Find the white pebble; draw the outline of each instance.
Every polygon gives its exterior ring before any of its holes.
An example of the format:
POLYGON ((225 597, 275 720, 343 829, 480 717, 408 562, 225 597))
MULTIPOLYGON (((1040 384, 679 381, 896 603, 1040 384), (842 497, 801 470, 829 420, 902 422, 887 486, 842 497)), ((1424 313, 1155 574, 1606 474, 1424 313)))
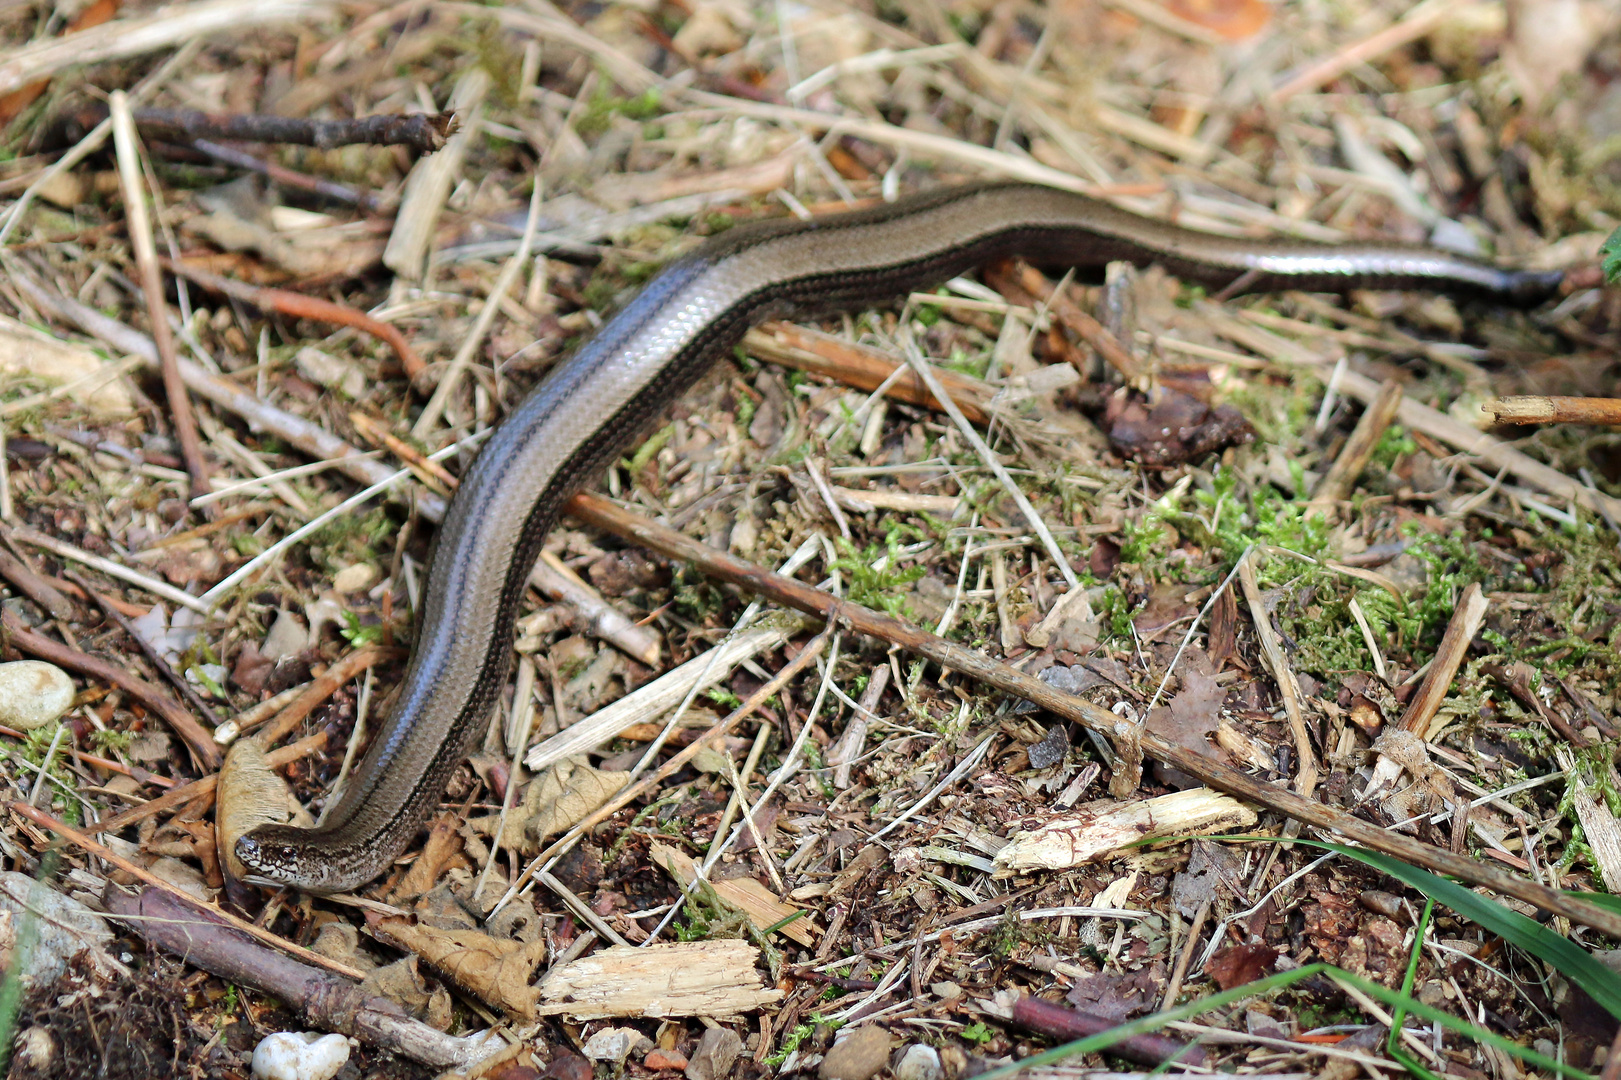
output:
POLYGON ((904 1051, 893 1070, 897 1080, 941 1080, 943 1071, 939 1054, 934 1048, 921 1044, 913 1044, 904 1051))
POLYGON ((54 665, 41 661, 25 660, 0 664, 0 723, 21 730, 33 730, 56 720, 71 707, 76 692, 72 681, 66 673, 54 665))
POLYGON ((347 1062, 350 1052, 350 1042, 344 1035, 309 1032, 283 1032, 270 1034, 257 1045, 252 1058, 251 1067, 253 1075, 261 1080, 331 1080, 347 1062))

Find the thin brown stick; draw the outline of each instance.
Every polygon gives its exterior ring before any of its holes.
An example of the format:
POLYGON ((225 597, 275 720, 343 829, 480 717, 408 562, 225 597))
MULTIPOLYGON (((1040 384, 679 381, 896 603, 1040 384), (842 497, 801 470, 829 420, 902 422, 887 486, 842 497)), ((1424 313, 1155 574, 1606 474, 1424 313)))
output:
POLYGON ((424 370, 425 364, 416 354, 401 331, 355 308, 288 290, 261 287, 227 278, 185 264, 163 259, 160 264, 172 272, 205 288, 254 305, 264 312, 352 327, 383 341, 393 349, 408 377, 414 377, 424 370))
POLYGON ((1294 787, 1304 798, 1310 798, 1319 775, 1315 755, 1306 727, 1299 683, 1288 660, 1261 595, 1254 567, 1255 553, 1252 549, 1239 566, 1239 576, 1262 649, 1262 653, 1280 690, 1300 761, 1294 787))
POLYGON ((190 497, 195 498, 209 491, 208 472, 202 456, 201 444, 186 387, 180 376, 161 275, 145 200, 146 196, 134 126, 128 100, 120 90, 110 96, 111 115, 121 186, 130 241, 137 263, 172 420, 191 483, 190 497))
POLYGON ((1590 425, 1621 425, 1621 399, 1528 395, 1504 397, 1485 401, 1480 408, 1491 415, 1496 423, 1522 425, 1549 423, 1572 423, 1590 425))
MULTIPOLYGON (((195 800, 212 800, 217 788, 218 774, 216 773, 171 789, 163 794, 87 827, 86 833, 115 832, 164 812, 177 809, 195 800)), ((298 741, 272 751, 265 756, 270 767, 278 768, 323 749, 327 740, 326 732, 317 732, 298 741)), ((201 805, 205 810, 209 802, 205 801, 201 805)))
POLYGON ((187 710, 162 691, 115 664, 54 641, 32 630, 13 611, 5 610, 0 615, 6 641, 21 651, 124 690, 162 718, 186 744, 202 768, 218 769, 223 757, 222 752, 210 735, 187 710))
POLYGON ((133 112, 135 123, 144 132, 182 139, 205 139, 302 145, 327 149, 349 145, 403 145, 423 153, 432 153, 443 147, 445 139, 460 126, 453 113, 417 114, 381 114, 355 119, 318 120, 262 114, 219 114, 187 109, 142 108, 133 112))
POLYGON ((392 652, 377 646, 367 646, 346 656, 313 682, 310 687, 263 729, 252 736, 265 748, 269 748, 295 728, 317 707, 324 702, 344 684, 392 652))
MULTIPOLYGON (((743 345, 748 351, 774 363, 820 375, 860 390, 875 391, 903 367, 881 351, 847 342, 787 323, 769 322, 745 335, 743 345)), ((937 372, 944 387, 968 419, 978 424, 988 423, 991 417, 983 404, 989 400, 985 384, 947 369, 937 372)), ((891 399, 941 411, 943 407, 927 390, 913 371, 906 370, 891 382, 884 396, 891 399)))
POLYGON ((1461 596, 1424 680, 1410 702, 1400 721, 1400 729, 1421 734, 1451 689, 1454 679, 1466 656, 1471 641, 1480 628, 1489 605, 1479 583, 1471 583, 1461 596))
POLYGON ((219 728, 220 720, 213 710, 180 673, 176 671, 136 629, 126 617, 89 585, 87 581, 71 570, 64 569, 64 574, 82 589, 102 610, 104 615, 120 627, 159 674, 175 688, 193 709, 203 716, 211 728, 219 728))
POLYGON ((1308 509, 1330 510, 1349 497, 1356 481, 1362 473, 1384 433, 1395 420, 1403 399, 1403 389, 1399 382, 1391 378, 1381 385, 1378 397, 1364 411, 1347 442, 1313 493, 1308 509))
POLYGON ((118 854, 81 831, 30 805, 26 801, 15 800, 7 804, 12 812, 59 835, 84 850, 152 887, 189 905, 193 905, 256 939, 331 971, 356 979, 362 978, 364 973, 337 961, 321 956, 227 912, 198 905, 195 900, 141 866, 118 854))
POLYGON ((1050 312, 1119 372, 1128 384, 1135 386, 1148 376, 1143 364, 1098 320, 1084 311, 1065 294, 1055 289, 1054 285, 1037 269, 1022 261, 1016 261, 1005 271, 995 267, 987 275, 987 283, 1005 293, 1010 289, 1026 294, 1038 303, 1046 304, 1050 312))
MULTIPOLYGON (((694 563, 709 575, 798 610, 848 626, 855 631, 895 645, 1101 733, 1112 736, 1121 719, 1109 711, 969 649, 704 545, 671 529, 626 512, 597 496, 577 495, 564 506, 573 518, 673 557, 694 563)), ((1621 916, 1562 892, 1369 823, 1340 809, 1265 783, 1147 730, 1139 738, 1143 752, 1216 788, 1321 829, 1335 830, 1354 842, 1421 867, 1483 886, 1612 935, 1621 936, 1621 916)))
POLYGON ((24 561, 4 548, 0 548, 0 574, 12 585, 56 619, 71 619, 74 614, 73 606, 62 593, 40 575, 35 573, 24 561))
POLYGON ((1315 90, 1354 68, 1424 36, 1452 12, 1457 5, 1450 0, 1429 0, 1413 7, 1403 18, 1349 46, 1338 49, 1285 81, 1273 91, 1272 100, 1276 105, 1299 93, 1315 90))

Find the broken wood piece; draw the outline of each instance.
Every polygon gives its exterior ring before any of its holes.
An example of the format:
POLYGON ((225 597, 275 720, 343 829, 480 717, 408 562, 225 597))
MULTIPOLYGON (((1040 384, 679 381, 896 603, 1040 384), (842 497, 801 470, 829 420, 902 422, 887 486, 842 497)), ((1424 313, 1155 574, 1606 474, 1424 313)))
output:
POLYGON ((694 942, 653 944, 642 948, 615 946, 555 968, 539 985, 541 1003, 535 1011, 540 1015, 564 1014, 583 1020, 620 1016, 661 1017, 700 1016, 718 1018, 749 1014, 783 999, 784 991, 766 988, 756 966, 760 949, 738 938, 694 942))
POLYGON ((1526 395, 1497 398, 1482 403, 1481 408, 1500 424, 1571 423, 1597 425, 1621 425, 1621 399, 1557 396, 1526 395))
POLYGON ((1064 869, 1107 857, 1142 840, 1211 832, 1254 824, 1258 817, 1246 804, 1208 788, 1198 788, 1129 803, 1104 802, 1091 804, 1032 830, 1018 832, 994 857, 997 878, 1040 869, 1064 869))

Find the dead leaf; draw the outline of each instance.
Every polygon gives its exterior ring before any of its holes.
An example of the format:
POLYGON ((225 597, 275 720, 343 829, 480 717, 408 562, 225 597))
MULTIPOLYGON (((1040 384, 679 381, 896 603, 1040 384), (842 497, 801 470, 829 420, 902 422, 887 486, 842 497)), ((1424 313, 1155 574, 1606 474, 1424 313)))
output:
POLYGON ((1261 944, 1251 943, 1222 949, 1215 954, 1204 968, 1222 990, 1249 983, 1271 973, 1279 953, 1276 949, 1261 944))
POLYGON ((454 984, 489 1004, 528 1019, 535 1019, 540 996, 538 988, 529 983, 535 971, 545 958, 547 947, 544 939, 529 943, 498 939, 476 930, 442 930, 418 924, 407 918, 391 915, 376 922, 376 931, 412 952, 454 984))
POLYGON ((1167 978, 1163 963, 1155 962, 1146 967, 1119 975, 1099 974, 1078 980, 1066 996, 1066 1000, 1077 1008, 1117 1024, 1154 1009, 1164 991, 1167 978))
POLYGON ((1111 398, 1108 412, 1110 444, 1122 456, 1148 466, 1168 466, 1195 460, 1225 447, 1253 442, 1255 431, 1239 411, 1225 404, 1212 407, 1188 395, 1167 389, 1152 407, 1134 398, 1116 405, 1117 398, 1111 398))
POLYGON ((398 904, 424 894, 431 889, 450 860, 462 851, 463 841, 459 833, 460 820, 458 814, 440 814, 433 822, 423 852, 410 867, 390 895, 389 902, 398 904))

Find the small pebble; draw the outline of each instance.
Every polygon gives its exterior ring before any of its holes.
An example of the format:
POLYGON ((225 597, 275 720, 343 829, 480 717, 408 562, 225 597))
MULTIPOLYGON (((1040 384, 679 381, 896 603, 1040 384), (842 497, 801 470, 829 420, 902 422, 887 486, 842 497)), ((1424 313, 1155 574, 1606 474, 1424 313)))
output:
POLYGON ((819 1067, 818 1074, 820 1080, 869 1080, 887 1064, 891 1045, 891 1038, 886 1029, 876 1025, 866 1025, 857 1028, 830 1049, 819 1067))
POLYGON ((921 1044, 914 1044, 907 1047, 893 1068, 896 1080, 941 1080, 943 1073, 940 1055, 934 1048, 921 1044))
POLYGON ((686 1080, 721 1080, 731 1073, 732 1067, 743 1048, 741 1038, 730 1028, 719 1026, 704 1031, 685 1069, 686 1080))
POLYGON ((333 580, 333 587, 337 592, 344 593, 358 592, 369 587, 377 576, 377 567, 366 563, 358 563, 344 568, 337 573, 333 580))
POLYGON ((644 1042, 651 1046, 651 1041, 637 1029, 628 1027, 603 1029, 593 1034, 582 1047, 583 1055, 592 1060, 618 1064, 623 1062, 644 1042))
POLYGON ((66 673, 54 665, 42 661, 24 660, 0 664, 0 723, 21 730, 33 730, 55 721, 71 707, 76 692, 72 681, 66 673))
POLYGON ((667 1051, 656 1049, 649 1052, 644 1059, 643 1063, 648 1069, 657 1071, 668 1070, 684 1070, 688 1064, 688 1058, 675 1051, 667 1051))
POLYGON ((330 1080, 345 1066, 350 1054, 350 1042, 344 1035, 309 1032, 282 1032, 271 1034, 261 1041, 255 1049, 251 1063, 252 1074, 260 1080, 330 1080))

